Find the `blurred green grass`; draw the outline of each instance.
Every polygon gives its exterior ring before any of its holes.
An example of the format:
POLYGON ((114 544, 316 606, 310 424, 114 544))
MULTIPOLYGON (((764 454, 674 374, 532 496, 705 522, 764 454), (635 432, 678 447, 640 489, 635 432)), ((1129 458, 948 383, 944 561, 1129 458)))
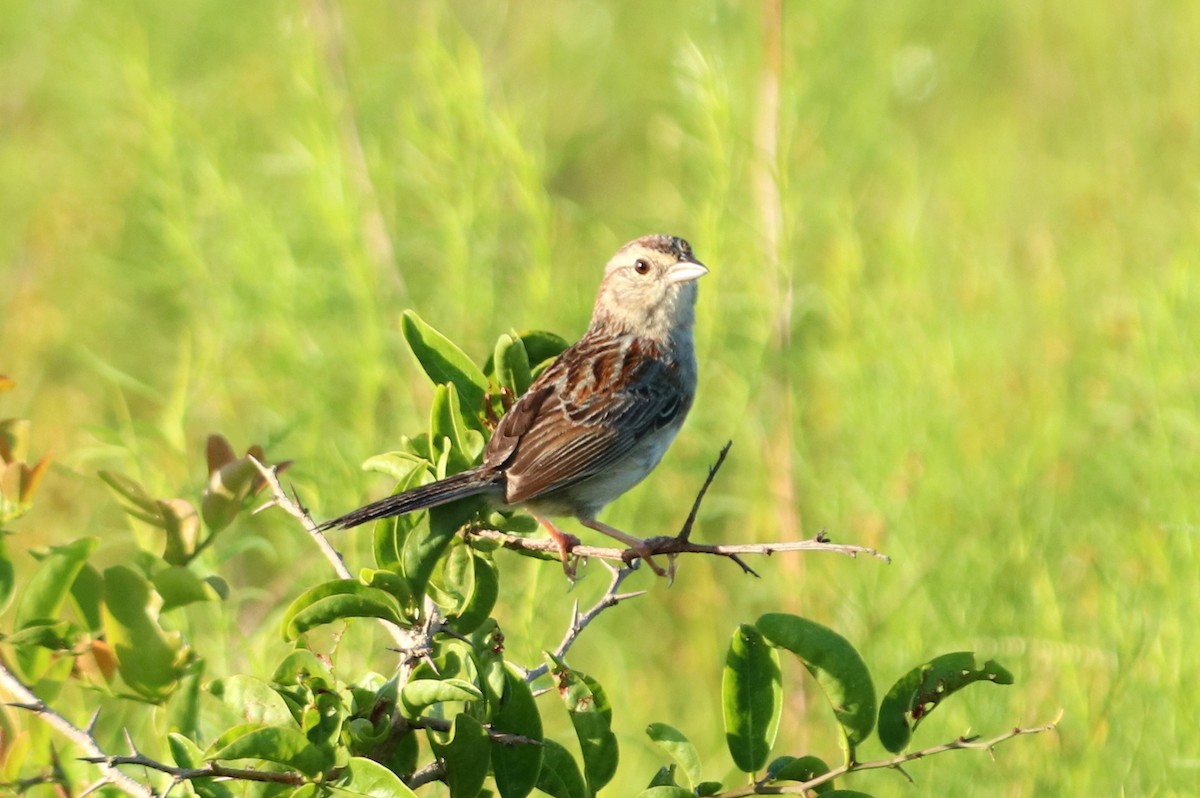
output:
MULTIPOLYGON (((388 489, 357 466, 424 423, 429 391, 398 336, 399 311, 411 306, 479 358, 510 327, 581 333, 604 259, 624 240, 652 230, 688 236, 714 273, 704 281, 699 319, 703 389, 685 432, 652 480, 610 508, 608 521, 649 535, 674 529, 721 444, 736 441, 696 533, 707 540, 770 540, 828 529, 834 539, 879 546, 894 565, 811 556, 766 560, 756 582, 722 562, 686 561, 677 584, 610 613, 576 649, 572 662, 597 676, 614 698, 624 762, 611 794, 629 794, 654 772, 643 725, 661 719, 689 732, 714 770, 723 759, 716 690, 724 647, 736 624, 769 610, 797 611, 832 625, 860 646, 883 685, 926 656, 966 647, 1000 659, 1018 675, 1016 689, 981 689, 930 719, 918 742, 1046 720, 1066 710, 1059 735, 1015 741, 988 757, 959 754, 912 766, 916 788, 883 774, 857 784, 880 795, 1193 795, 1199 769, 1197 660, 1188 643, 1196 630, 1200 475, 1200 128, 1196 4, 966 3, 937 9, 922 3, 785 4, 776 151, 759 151, 765 32, 760 7, 727 3, 343 4, 340 31, 324 3, 6 1, 0 40, 0 370, 20 381, 2 411, 35 420, 35 446, 60 453, 36 511, 18 525, 24 546, 90 533, 116 538, 126 523, 93 475, 97 467, 124 469, 163 493, 201 484, 203 435, 213 430, 296 461, 294 481, 321 517, 388 489)), ((253 633, 321 566, 294 530, 270 513, 248 522, 222 567, 245 598, 235 624, 253 633)), ((501 612, 517 658, 554 644, 574 598, 548 570, 508 560, 506 578, 532 587, 501 612)), ((809 693, 786 718, 780 741, 825 743, 824 713, 809 693)), ((226 652, 218 669, 266 668, 279 650, 226 652)), ((576 590, 584 601, 603 581, 595 574, 576 590)))

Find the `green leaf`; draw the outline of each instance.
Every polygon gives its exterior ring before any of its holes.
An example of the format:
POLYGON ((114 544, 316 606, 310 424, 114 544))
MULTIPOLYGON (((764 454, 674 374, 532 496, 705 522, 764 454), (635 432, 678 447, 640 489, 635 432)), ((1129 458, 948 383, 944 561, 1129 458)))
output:
POLYGON ((300 684, 310 685, 314 690, 337 690, 337 682, 329 666, 314 653, 305 649, 296 649, 286 656, 276 668, 271 680, 274 685, 285 687, 293 687, 300 684))
POLYGON ((824 798, 874 798, 869 794, 854 790, 839 789, 824 793, 824 798))
POLYGON ((521 396, 528 388, 532 380, 529 357, 523 341, 518 337, 502 334, 498 340, 493 353, 493 361, 496 367, 495 374, 496 381, 504 388, 508 389, 514 396, 521 396))
POLYGON ((353 757, 342 771, 338 779, 332 784, 336 787, 356 795, 368 796, 372 798, 416 798, 416 794, 403 783, 398 776, 377 762, 361 757, 353 757))
POLYGON ((103 602, 104 583, 100 573, 93 565, 85 563, 73 582, 71 588, 71 601, 74 609, 88 631, 95 634, 100 632, 102 627, 101 606, 103 602))
POLYGON ((498 569, 490 556, 485 556, 472 550, 471 555, 473 562, 474 587, 469 601, 456 616, 449 619, 449 625, 460 634, 470 634, 488 620, 499 596, 499 584, 498 569))
POLYGON ((611 729, 611 708, 603 691, 595 680, 568 668, 562 661, 547 652, 545 658, 557 690, 565 705, 574 726, 584 763, 584 769, 589 792, 596 793, 608 783, 615 774, 619 756, 617 740, 611 729))
POLYGON ((688 779, 688 783, 693 786, 701 782, 702 778, 701 764, 698 752, 683 733, 671 726, 663 723, 652 723, 647 728, 646 732, 652 741, 677 763, 683 770, 688 779))
POLYGON ((480 415, 487 386, 486 378, 475 363, 460 349, 447 338, 426 323, 414 311, 406 310, 403 315, 401 324, 402 332, 410 348, 426 373, 435 385, 453 383, 467 411, 466 416, 467 423, 473 428, 482 431, 483 427, 480 415))
POLYGON ((691 791, 678 786, 656 786, 642 791, 637 794, 637 798, 695 798, 695 794, 691 791))
POLYGON ((418 717, 424 709, 434 704, 453 701, 470 701, 483 699, 482 691, 474 684, 466 680, 453 678, 441 679, 425 679, 419 678, 409 681, 401 690, 400 697, 401 703, 406 711, 405 716, 411 719, 418 717))
POLYGON ((205 759, 224 760, 253 759, 274 762, 293 768, 308 776, 314 776, 332 767, 335 762, 333 751, 327 747, 312 745, 306 736, 293 727, 256 727, 241 735, 214 751, 205 755, 205 759))
POLYGON ((381 753, 377 751, 372 754, 380 756, 382 764, 394 773, 406 775, 416 771, 420 748, 417 732, 408 732, 397 737, 393 736, 381 753))
MULTIPOLYGON (((493 742, 491 755, 494 778, 501 798, 525 798, 537 784, 543 757, 543 745, 517 744, 509 745, 493 742)), ((543 725, 532 693, 525 680, 508 665, 504 671, 505 687, 499 710, 494 714, 491 726, 494 731, 517 735, 539 741, 543 740, 543 725)))
POLYGON ((520 338, 527 352, 529 363, 535 366, 541 365, 562 353, 570 345, 567 340, 553 332, 538 330, 521 333, 520 338))
POLYGON ((221 596, 211 583, 197 576, 186 567, 176 565, 162 570, 154 575, 153 582, 155 589, 163 598, 162 612, 164 612, 196 602, 221 600, 221 596))
POLYGON ((456 540, 451 546, 447 555, 442 558, 432 576, 430 583, 430 595, 438 604, 446 616, 458 615, 469 603, 475 591, 475 564, 471 547, 460 540, 456 540))
POLYGON ((471 499, 431 508, 428 512, 428 524, 420 523, 412 530, 404 541, 402 555, 402 568, 413 592, 414 598, 423 597, 430 578, 439 560, 454 539, 458 530, 474 515, 479 502, 471 499))
POLYGON ((420 471, 428 466, 429 460, 406 451, 394 451, 368 458, 362 465, 362 469, 366 471, 372 471, 389 476, 399 483, 403 483, 412 478, 414 472, 420 471))
POLYGON ((154 702, 160 702, 170 695, 184 673, 189 651, 178 632, 165 632, 158 622, 160 598, 151 591, 150 585, 141 574, 125 566, 114 566, 104 571, 105 597, 102 613, 105 636, 117 659, 119 672, 127 685, 142 696, 154 702))
POLYGON ((736 766, 743 772, 754 773, 765 765, 777 732, 782 703, 781 673, 778 656, 755 627, 743 624, 735 631, 729 648, 723 673, 722 698, 727 745, 736 766))
POLYGON ((695 785, 694 792, 696 796, 714 796, 723 790, 723 783, 718 781, 706 781, 695 785))
POLYGON ((1007 685, 1014 683, 1012 674, 993 660, 989 660, 979 667, 973 652, 956 652, 939 656, 911 670, 895 683, 885 696, 880 706, 878 732, 881 743, 892 753, 899 753, 908 745, 913 732, 923 719, 947 697, 973 683, 981 681, 1007 685))
POLYGON ((335 744, 340 737, 342 726, 348 715, 348 709, 343 702, 340 694, 335 692, 315 692, 311 702, 303 708, 301 716, 301 729, 310 743, 323 747, 335 744))
POLYGON ((67 621, 52 621, 44 623, 32 623, 6 638, 5 642, 18 648, 31 647, 38 647, 54 651, 62 651, 72 647, 71 633, 73 625, 67 621))
POLYGON ((186 565, 195 554, 200 538, 200 519, 194 506, 187 501, 180 498, 156 502, 162 526, 165 532, 165 538, 163 558, 169 564, 179 566, 186 565))
POLYGON ((169 727, 172 731, 181 733, 192 739, 199 739, 200 707, 201 686, 205 669, 205 660, 197 657, 189 665, 180 681, 180 687, 172 698, 167 717, 169 727))
POLYGON ((461 713, 456 716, 448 737, 438 732, 430 732, 431 748, 445 763, 446 783, 449 788, 450 798, 478 798, 490 768, 490 743, 487 731, 479 721, 467 714, 461 713))
POLYGON ((498 711, 503 702, 507 688, 506 665, 503 654, 504 644, 504 636, 494 619, 489 618, 473 631, 470 636, 473 654, 479 670, 479 678, 477 682, 483 691, 488 706, 489 714, 498 711))
MULTIPOLYGON (((405 515, 382 519, 375 524, 373 538, 376 563, 378 568, 399 573, 402 568, 402 554, 405 543, 415 527, 427 517, 427 513, 412 513, 405 515)), ((395 492, 399 493, 433 480, 426 461, 421 461, 422 467, 413 469, 404 477, 399 480, 395 492)), ((405 588, 409 594, 413 595, 412 588, 405 588)), ((411 609, 417 609, 415 604, 411 609)))
POLYGON ((125 500, 130 506, 125 507, 126 512, 156 525, 162 524, 158 514, 159 510, 156 500, 136 481, 119 473, 106 471, 99 471, 98 475, 117 495, 125 500))
MULTIPOLYGON (((806 782, 829 772, 829 766, 819 757, 810 755, 797 758, 789 756, 781 757, 773 761, 767 768, 767 779, 775 781, 787 781, 806 782)), ((833 781, 829 780, 812 789, 819 794, 826 793, 834 789, 833 781)))
POLYGON ((283 698, 267 683, 250 675, 238 674, 230 677, 214 680, 207 685, 207 690, 246 722, 264 726, 284 726, 293 721, 293 716, 283 698))
POLYGON ((676 771, 679 767, 675 764, 660 767, 647 786, 649 788, 664 786, 670 786, 675 787, 679 786, 675 776, 676 771))
POLYGON ((8 607, 14 593, 15 583, 15 575, 14 566, 8 551, 4 535, 0 533, 0 615, 4 612, 8 607))
POLYGON ((536 789, 554 798, 588 798, 587 786, 577 764, 571 755, 562 745, 551 739, 545 739, 542 748, 543 759, 537 782, 536 789))
POLYGON ((876 712, 875 693, 870 674, 859 653, 845 638, 828 628, 802 617, 781 613, 768 613, 759 618, 756 625, 768 641, 797 655, 822 688, 842 729, 842 746, 848 762, 853 761, 856 747, 866 739, 874 728, 876 712))
MULTIPOLYGON (((16 610, 15 626, 17 630, 58 620, 71 587, 98 542, 97 538, 87 537, 62 546, 52 547, 37 568, 22 594, 16 610)), ((37 682, 44 676, 51 663, 51 652, 43 648, 32 647, 16 650, 16 660, 28 683, 37 682)))
POLYGON ((449 445, 446 472, 442 476, 457 473, 473 466, 485 443, 482 433, 477 429, 470 428, 461 408, 458 393, 453 383, 436 386, 431 407, 430 438, 436 444, 448 439, 449 445))
POLYGON ((408 615, 415 614, 417 608, 408 581, 401 575, 389 570, 362 569, 359 575, 360 581, 372 588, 383 590, 393 596, 408 615))
POLYGON ((366 586, 355 580, 333 580, 310 588, 294 600, 285 613, 282 625, 284 640, 293 640, 311 628, 339 620, 358 617, 372 617, 389 621, 399 626, 407 625, 401 616, 400 607, 392 595, 382 590, 366 586))

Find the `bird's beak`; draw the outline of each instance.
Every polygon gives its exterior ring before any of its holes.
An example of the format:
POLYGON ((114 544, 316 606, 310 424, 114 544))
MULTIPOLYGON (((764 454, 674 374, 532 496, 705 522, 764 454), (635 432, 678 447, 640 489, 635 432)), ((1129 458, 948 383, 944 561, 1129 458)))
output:
POLYGON ((688 261, 681 261, 670 267, 666 274, 666 282, 673 284, 693 281, 709 273, 709 269, 700 263, 688 261))

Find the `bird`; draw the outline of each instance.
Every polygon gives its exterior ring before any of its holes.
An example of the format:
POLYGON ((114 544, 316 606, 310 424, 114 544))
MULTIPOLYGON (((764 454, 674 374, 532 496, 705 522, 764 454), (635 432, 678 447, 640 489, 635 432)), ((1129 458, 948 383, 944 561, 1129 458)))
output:
POLYGON ((681 428, 695 398, 698 377, 693 334, 698 279, 709 273, 684 238, 658 234, 640 237, 622 246, 606 265, 587 332, 562 352, 500 418, 485 447, 480 464, 454 475, 381 499, 319 525, 322 530, 349 528, 375 520, 426 509, 477 495, 504 509, 519 508, 531 514, 556 542, 569 577, 573 575, 569 554, 579 539, 560 530, 551 519, 564 516, 624 543, 658 574, 666 574, 650 557, 646 541, 597 520, 601 509, 643 480, 657 466, 681 428))

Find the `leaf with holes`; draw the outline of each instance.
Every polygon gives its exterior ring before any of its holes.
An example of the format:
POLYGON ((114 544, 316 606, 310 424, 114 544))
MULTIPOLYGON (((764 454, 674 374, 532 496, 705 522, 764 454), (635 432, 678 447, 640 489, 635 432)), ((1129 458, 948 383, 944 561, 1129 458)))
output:
POLYGON ((989 660, 981 666, 977 665, 974 652, 956 652, 939 656, 911 670, 897 681, 884 697, 879 710, 879 738, 887 750, 897 754, 906 747, 919 723, 947 697, 973 683, 981 681, 1005 685, 1013 684, 1012 674, 993 660, 989 660))

